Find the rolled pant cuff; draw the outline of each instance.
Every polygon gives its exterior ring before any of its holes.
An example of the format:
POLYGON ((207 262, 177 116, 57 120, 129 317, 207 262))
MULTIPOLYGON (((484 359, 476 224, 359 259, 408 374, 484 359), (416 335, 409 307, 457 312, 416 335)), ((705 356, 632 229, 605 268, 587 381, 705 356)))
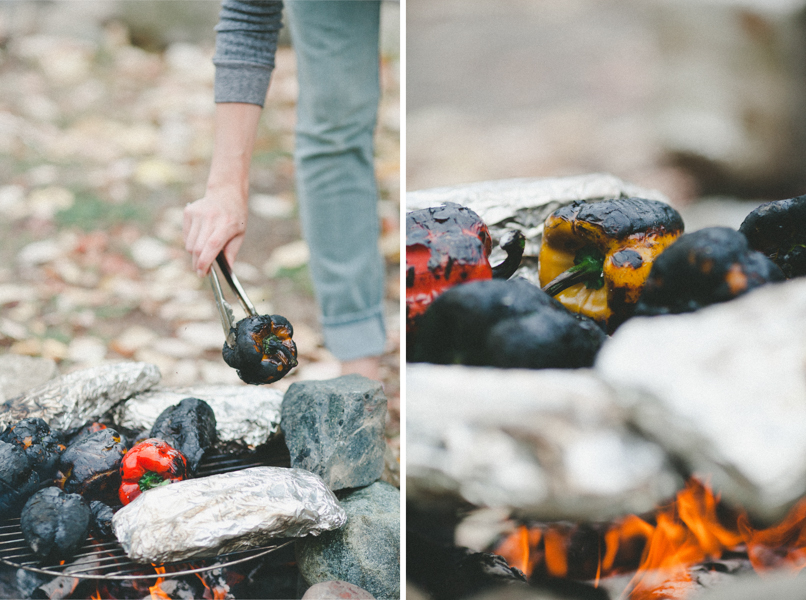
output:
POLYGON ((375 314, 355 321, 332 324, 323 323, 322 327, 325 346, 339 361, 346 361, 361 358, 380 355, 384 352, 386 338, 385 327, 382 311, 379 311, 375 314))

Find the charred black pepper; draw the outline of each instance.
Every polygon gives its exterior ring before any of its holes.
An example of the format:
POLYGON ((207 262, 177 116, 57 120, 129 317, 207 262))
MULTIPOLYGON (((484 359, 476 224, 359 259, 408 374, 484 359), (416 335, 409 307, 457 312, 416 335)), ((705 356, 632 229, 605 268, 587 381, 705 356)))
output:
POLYGON ((57 487, 49 487, 39 491, 28 500, 22 511, 20 523, 24 539, 34 553, 45 562, 54 563, 64 560, 69 560, 86 541, 91 517, 91 511, 87 502, 79 494, 67 494, 57 487))
POLYGON ((759 206, 746 217, 739 230, 743 234, 747 237, 750 247, 764 254, 779 266, 787 278, 791 278, 806 275, 806 195, 789 199, 770 202, 759 206))
POLYGON ((204 452, 213 446, 216 440, 216 419, 212 408, 203 400, 188 397, 182 400, 179 404, 166 408, 157 418, 148 437, 162 439, 185 456, 190 474, 194 474, 204 452))

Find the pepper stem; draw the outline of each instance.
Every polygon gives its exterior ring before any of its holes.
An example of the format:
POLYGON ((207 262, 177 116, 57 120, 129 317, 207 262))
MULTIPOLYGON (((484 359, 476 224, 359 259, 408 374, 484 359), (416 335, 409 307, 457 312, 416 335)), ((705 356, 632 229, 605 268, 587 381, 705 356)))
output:
POLYGON ((138 485, 141 491, 145 491, 158 486, 168 484, 169 480, 164 478, 156 472, 147 471, 138 482, 138 485))
POLYGON ((603 274, 604 255, 592 248, 583 248, 575 254, 574 265, 559 275, 541 289, 551 296, 555 296, 570 287, 579 283, 585 283, 588 289, 600 289, 604 285, 603 274))

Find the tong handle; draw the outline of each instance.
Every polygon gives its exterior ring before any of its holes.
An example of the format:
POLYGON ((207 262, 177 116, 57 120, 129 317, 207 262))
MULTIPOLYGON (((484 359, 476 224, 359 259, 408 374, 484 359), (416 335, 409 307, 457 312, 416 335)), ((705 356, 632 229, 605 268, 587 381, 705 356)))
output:
POLYGON ((225 258, 223 252, 220 252, 216 258, 216 261, 220 268, 224 277, 238 299, 245 311, 250 316, 257 316, 257 312, 245 292, 236 276, 232 271, 225 258))

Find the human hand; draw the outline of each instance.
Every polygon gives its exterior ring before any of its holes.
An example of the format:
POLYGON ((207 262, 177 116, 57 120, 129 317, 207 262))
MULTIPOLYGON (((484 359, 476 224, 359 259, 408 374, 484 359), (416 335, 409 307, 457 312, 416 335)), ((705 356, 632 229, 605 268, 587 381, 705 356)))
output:
POLYGON ((193 268, 201 276, 205 276, 217 256, 222 250, 229 265, 233 265, 244 239, 248 217, 248 201, 236 192, 219 191, 211 192, 209 189, 204 197, 189 204, 184 208, 183 233, 186 250, 191 253, 193 268))

